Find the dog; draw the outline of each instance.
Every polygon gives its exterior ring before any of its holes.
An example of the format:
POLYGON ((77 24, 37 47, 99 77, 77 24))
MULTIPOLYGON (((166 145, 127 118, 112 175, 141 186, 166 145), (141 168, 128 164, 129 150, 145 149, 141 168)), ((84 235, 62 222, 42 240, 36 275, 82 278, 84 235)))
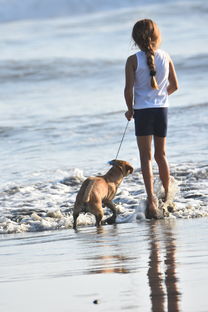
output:
POLYGON ((105 221, 109 224, 115 223, 116 217, 116 206, 112 201, 116 194, 117 190, 123 179, 125 177, 133 172, 133 168, 128 162, 121 160, 113 160, 108 163, 112 166, 110 169, 105 175, 87 178, 83 183, 77 195, 73 211, 73 218, 74 222, 73 224, 73 228, 76 229, 77 223, 77 219, 81 211, 82 212, 90 212, 95 216, 96 220, 96 226, 100 226, 102 218, 104 213, 102 208, 106 206, 106 207, 110 208, 113 213, 113 215, 105 221))

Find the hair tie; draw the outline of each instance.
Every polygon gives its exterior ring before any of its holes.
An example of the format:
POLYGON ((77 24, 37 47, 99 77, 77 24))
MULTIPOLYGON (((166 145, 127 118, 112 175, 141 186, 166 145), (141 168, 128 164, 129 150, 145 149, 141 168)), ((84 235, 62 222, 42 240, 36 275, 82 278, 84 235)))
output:
POLYGON ((150 72, 150 76, 155 76, 156 75, 156 71, 155 70, 151 70, 150 72))

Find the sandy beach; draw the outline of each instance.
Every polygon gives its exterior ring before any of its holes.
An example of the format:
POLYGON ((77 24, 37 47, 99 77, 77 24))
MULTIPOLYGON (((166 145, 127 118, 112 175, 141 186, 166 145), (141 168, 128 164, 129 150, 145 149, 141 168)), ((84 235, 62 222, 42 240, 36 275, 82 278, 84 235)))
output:
POLYGON ((1 295, 0 304, 3 311, 63 311, 141 311, 206 312, 208 307, 206 292, 208 275, 207 226, 207 218, 202 219, 150 221, 110 226, 80 228, 77 233, 72 230, 55 232, 39 233, 35 235, 25 234, 20 234, 2 237, 1 242, 0 291, 1 295), (10 255, 4 263, 4 261, 4 254, 10 255))

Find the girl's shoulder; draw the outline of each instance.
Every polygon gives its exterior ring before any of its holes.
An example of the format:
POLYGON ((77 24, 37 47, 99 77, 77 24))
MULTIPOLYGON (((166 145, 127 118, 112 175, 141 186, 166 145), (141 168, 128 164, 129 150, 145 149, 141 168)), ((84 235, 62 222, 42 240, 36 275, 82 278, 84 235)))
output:
POLYGON ((162 49, 157 49, 155 52, 155 54, 161 56, 159 57, 167 58, 169 61, 170 57, 167 51, 166 51, 162 49))
POLYGON ((137 58, 136 54, 132 54, 134 55, 130 55, 127 59, 126 63, 126 67, 132 67, 135 71, 137 67, 137 58))
POLYGON ((139 57, 137 56, 145 56, 145 52, 141 50, 140 50, 136 52, 135 55, 135 56, 139 57))

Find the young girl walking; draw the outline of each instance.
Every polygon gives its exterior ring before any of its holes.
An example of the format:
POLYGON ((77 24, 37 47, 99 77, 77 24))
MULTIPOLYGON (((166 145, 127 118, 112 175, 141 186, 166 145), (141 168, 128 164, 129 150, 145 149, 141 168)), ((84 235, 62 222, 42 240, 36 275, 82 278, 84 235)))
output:
POLYGON ((178 83, 173 63, 169 55, 164 51, 159 48, 161 41, 161 37, 159 29, 155 22, 149 19, 144 19, 139 21, 133 26, 132 37, 136 46, 141 50, 137 53, 128 57, 125 71, 126 81, 124 93, 126 103, 128 110, 125 114, 128 121, 134 118, 135 124, 135 133, 139 150, 142 172, 147 195, 147 201, 146 218, 157 218, 158 200, 154 193, 153 183, 152 160, 152 137, 154 140, 154 147, 155 151, 154 156, 159 169, 159 175, 165 191, 165 201, 168 195, 170 175, 168 162, 166 156, 166 143, 167 125, 168 103, 168 96, 178 89, 178 83))

